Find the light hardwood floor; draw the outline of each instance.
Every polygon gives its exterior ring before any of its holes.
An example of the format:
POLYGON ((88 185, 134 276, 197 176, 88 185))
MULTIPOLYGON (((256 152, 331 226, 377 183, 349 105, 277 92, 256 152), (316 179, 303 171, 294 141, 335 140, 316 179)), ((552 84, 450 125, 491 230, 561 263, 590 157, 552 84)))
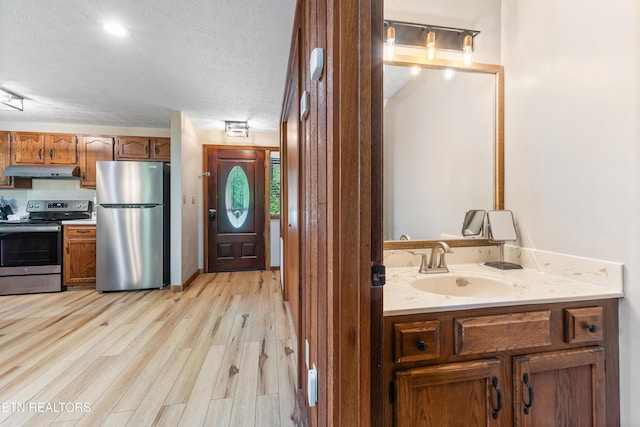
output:
POLYGON ((206 274, 199 276, 185 292, 175 294, 169 290, 136 291, 99 294, 95 291, 70 291, 52 294, 0 296, 0 426, 6 426, 205 426, 293 426, 300 422, 294 396, 296 368, 295 336, 287 306, 282 299, 278 271, 206 274))

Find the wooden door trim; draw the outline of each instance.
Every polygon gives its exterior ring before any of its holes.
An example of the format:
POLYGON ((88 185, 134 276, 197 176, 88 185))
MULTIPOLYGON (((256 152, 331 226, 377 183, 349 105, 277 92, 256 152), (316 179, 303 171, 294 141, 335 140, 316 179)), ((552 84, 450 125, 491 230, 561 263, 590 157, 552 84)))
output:
MULTIPOLYGON (((209 173, 208 166, 207 149, 228 150, 242 150, 265 151, 265 174, 268 174, 268 154, 272 151, 279 151, 279 147, 269 146, 253 146, 247 145, 239 146, 212 144, 203 144, 202 149, 203 156, 202 163, 202 174, 201 176, 203 183, 203 264, 205 272, 209 271, 209 252, 208 235, 209 231, 208 210, 208 181, 204 174, 209 173)), ((270 267, 269 247, 270 245, 270 225, 269 204, 268 175, 265 175, 265 186, 264 225, 264 233, 263 233, 265 248, 265 256, 264 269, 269 271, 270 267)))

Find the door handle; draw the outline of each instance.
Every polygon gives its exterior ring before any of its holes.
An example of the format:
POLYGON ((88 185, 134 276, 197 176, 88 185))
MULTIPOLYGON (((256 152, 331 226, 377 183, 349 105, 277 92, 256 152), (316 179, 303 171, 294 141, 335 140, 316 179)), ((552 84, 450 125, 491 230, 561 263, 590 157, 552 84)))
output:
POLYGON ((217 212, 216 209, 209 209, 208 212, 208 217, 210 221, 212 221, 216 219, 217 212))

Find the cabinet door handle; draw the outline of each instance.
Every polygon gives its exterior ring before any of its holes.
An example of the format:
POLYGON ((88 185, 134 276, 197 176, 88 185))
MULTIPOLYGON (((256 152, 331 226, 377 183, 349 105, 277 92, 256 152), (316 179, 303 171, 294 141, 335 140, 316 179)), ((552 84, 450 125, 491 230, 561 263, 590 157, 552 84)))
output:
POLYGON ((84 170, 82 173, 82 180, 85 181, 86 181, 86 175, 84 170))
POLYGON ((53 149, 50 149, 49 156, 50 154, 50 158, 52 161, 53 157, 53 149))
POLYGON ((492 378, 492 384, 496 392, 497 398, 497 407, 493 408, 492 415, 494 420, 498 418, 498 414, 502 407, 502 394, 498 386, 498 379, 495 375, 492 378))
POLYGON ((417 345, 417 347, 419 351, 426 351, 427 349, 427 345, 424 341, 420 341, 417 345))
POLYGON ((596 325, 594 324, 588 324, 586 327, 586 328, 590 333, 594 333, 597 332, 598 329, 596 325))
POLYGON ((42 160, 42 149, 39 149, 38 156, 39 159, 42 160))
POLYGON ((529 381, 529 375, 528 373, 524 373, 523 377, 524 383, 528 390, 528 403, 524 403, 524 412, 527 416, 528 415, 533 404, 534 400, 534 395, 533 390, 529 381))
POLYGON ((145 154, 148 155, 149 155, 149 146, 147 145, 145 145, 145 154))
POLYGON ((66 249, 66 253, 69 254, 70 252, 69 242, 68 244, 67 242, 66 249))
POLYGON ((76 230, 77 233, 88 233, 91 231, 89 230, 76 230))

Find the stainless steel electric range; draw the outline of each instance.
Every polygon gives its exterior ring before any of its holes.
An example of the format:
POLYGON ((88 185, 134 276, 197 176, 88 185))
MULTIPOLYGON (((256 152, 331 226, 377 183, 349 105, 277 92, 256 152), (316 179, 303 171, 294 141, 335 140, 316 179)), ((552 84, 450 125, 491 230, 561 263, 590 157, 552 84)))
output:
POLYGON ((15 221, 7 220, 0 221, 0 295, 51 292, 59 292, 63 290, 62 281, 62 221, 76 219, 90 219, 93 206, 92 201, 80 200, 33 200, 28 202, 26 211, 30 214, 28 219, 15 221))

